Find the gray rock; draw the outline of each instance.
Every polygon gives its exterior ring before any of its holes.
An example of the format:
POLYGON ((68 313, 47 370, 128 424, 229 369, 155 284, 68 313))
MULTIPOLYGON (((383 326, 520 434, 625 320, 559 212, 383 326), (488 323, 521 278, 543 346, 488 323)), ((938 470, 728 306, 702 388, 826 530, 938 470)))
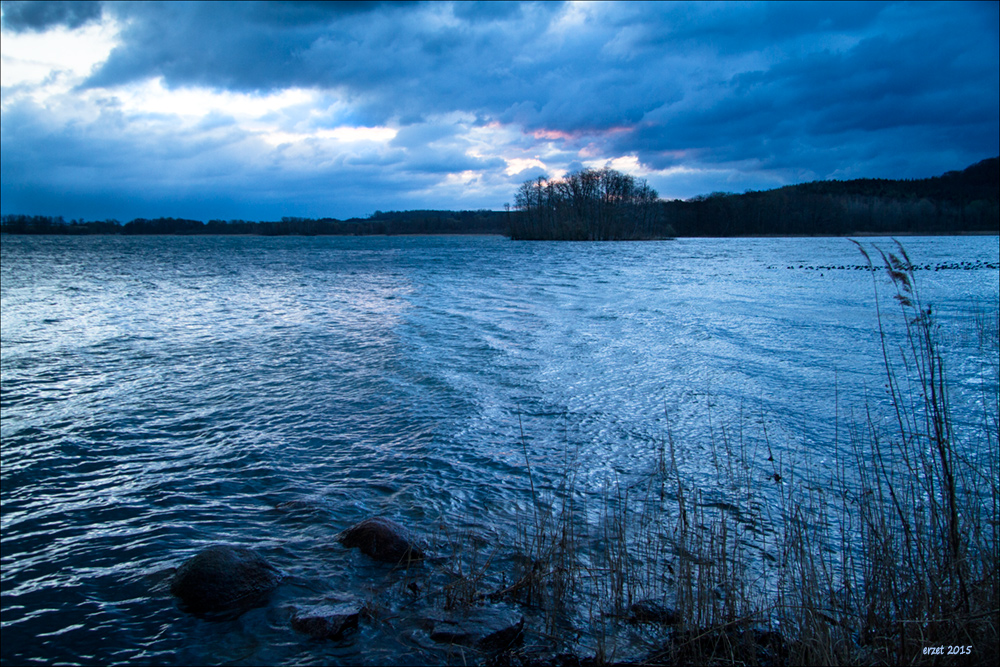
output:
POLYGON ((471 609, 445 617, 430 619, 432 626, 429 637, 435 642, 470 646, 484 651, 495 652, 502 652, 523 639, 524 617, 508 611, 486 607, 471 609))
POLYGON ((359 522, 339 535, 338 540, 347 548, 357 548, 370 557, 380 561, 398 564, 423 559, 424 553, 415 546, 407 530, 398 524, 386 518, 376 517, 359 522))
POLYGON ((297 631, 317 639, 340 639, 348 630, 357 628, 360 614, 360 608, 354 605, 344 603, 333 605, 320 605, 294 614, 291 620, 292 627, 297 631))
POLYGON ((223 612, 242 612, 257 604, 278 585, 282 577, 280 571, 263 558, 250 549, 225 545, 215 545, 204 550, 181 565, 174 576, 170 588, 171 593, 180 598, 187 610, 196 614, 223 612))

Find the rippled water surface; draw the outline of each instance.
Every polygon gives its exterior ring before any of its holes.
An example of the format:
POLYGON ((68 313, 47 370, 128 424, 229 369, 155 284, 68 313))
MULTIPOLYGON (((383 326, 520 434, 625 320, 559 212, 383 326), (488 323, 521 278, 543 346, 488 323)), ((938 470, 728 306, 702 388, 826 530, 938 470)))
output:
MULTIPOLYGON (((872 273, 851 268, 865 261, 847 239, 684 240, 625 244, 516 243, 497 237, 338 238, 114 237, 4 237, 2 251, 2 662, 209 664, 414 663, 449 660, 396 608, 395 620, 365 625, 346 642, 315 642, 289 629, 292 607, 328 598, 371 600, 393 581, 387 569, 339 546, 333 536, 359 519, 380 513, 406 524, 439 551, 456 530, 502 547, 531 499, 524 454, 542 491, 559 482, 570 458, 580 494, 597 495, 608 481, 642 475, 650 468, 669 428, 683 472, 710 492, 712 429, 730 423, 748 444, 767 438, 776 456, 822 458, 845 416, 885 402, 872 273), (289 575, 267 604, 230 621, 208 621, 185 614, 164 588, 165 572, 207 545, 221 542, 254 546, 289 575)), ((996 357, 982 354, 972 314, 998 309, 998 239, 994 237, 906 238, 922 297, 939 319, 954 404, 974 422, 977 408, 997 394, 996 357)), ((890 334, 899 312, 882 303, 890 334)))

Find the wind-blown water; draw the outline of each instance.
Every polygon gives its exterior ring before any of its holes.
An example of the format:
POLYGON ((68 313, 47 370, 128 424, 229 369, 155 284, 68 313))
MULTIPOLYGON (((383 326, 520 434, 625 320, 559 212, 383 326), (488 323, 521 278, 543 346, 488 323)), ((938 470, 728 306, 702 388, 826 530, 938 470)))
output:
MULTIPOLYGON (((292 606, 329 597, 370 599, 385 585, 386 569, 335 543, 336 532, 369 515, 391 516, 435 544, 447 526, 503 543, 515 512, 531 503, 523 444, 538 486, 557 483, 571 457, 581 493, 596 493, 610 480, 646 474, 669 430, 684 474, 711 496, 715 474, 708 454, 715 427, 743 424, 746 443, 767 442, 783 459, 823 459, 846 417, 885 402, 872 273, 852 268, 865 261, 847 239, 695 239, 641 243, 518 243, 499 238, 4 237, 2 241, 2 399, 2 661, 6 662, 275 664, 416 662, 441 658, 420 630, 402 620, 364 626, 350 641, 319 643, 296 634, 288 625, 292 606), (221 542, 253 546, 289 574, 268 605, 228 622, 208 622, 182 612, 163 587, 163 572, 207 545, 221 542)), ((940 320, 954 404, 970 423, 997 392, 997 360, 977 343, 972 313, 997 310, 999 248, 994 237, 907 238, 923 300, 940 320)), ((891 332, 899 311, 883 311, 891 332)))

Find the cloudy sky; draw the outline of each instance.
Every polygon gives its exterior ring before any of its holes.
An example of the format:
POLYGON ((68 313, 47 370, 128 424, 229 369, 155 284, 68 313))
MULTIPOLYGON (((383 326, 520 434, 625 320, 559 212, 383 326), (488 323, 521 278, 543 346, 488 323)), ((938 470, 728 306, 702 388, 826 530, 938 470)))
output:
POLYGON ((527 178, 607 165, 646 179, 664 198, 685 198, 714 191, 761 189, 817 179, 869 177, 916 178, 935 175, 1000 154, 1000 20, 997 3, 527 3, 194 3, 6 2, 2 3, 1 211, 94 219, 166 216, 257 220, 293 216, 365 217, 376 210, 501 208, 527 178))

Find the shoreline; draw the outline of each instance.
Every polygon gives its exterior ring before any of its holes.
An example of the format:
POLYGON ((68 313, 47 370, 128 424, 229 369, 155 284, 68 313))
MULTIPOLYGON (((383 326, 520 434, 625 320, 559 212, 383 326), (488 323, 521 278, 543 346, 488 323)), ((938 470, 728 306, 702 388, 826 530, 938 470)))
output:
MULTIPOLYGON (((905 237, 909 238, 932 237, 1000 237, 1000 229, 993 231, 925 232, 857 232, 846 234, 761 234, 725 236, 701 235, 662 237, 635 239, 617 239, 599 240, 577 239, 515 239, 519 241, 534 242, 600 243, 673 241, 684 239, 741 239, 794 238, 884 238, 905 237)), ((499 237, 513 240, 507 234, 495 233, 467 232, 379 234, 237 234, 215 233, 173 234, 80 233, 0 231, 0 237, 11 236, 93 237, 98 236, 139 237, 222 237, 267 238, 295 237, 300 238, 351 238, 374 237, 388 238, 451 237, 499 237)))

